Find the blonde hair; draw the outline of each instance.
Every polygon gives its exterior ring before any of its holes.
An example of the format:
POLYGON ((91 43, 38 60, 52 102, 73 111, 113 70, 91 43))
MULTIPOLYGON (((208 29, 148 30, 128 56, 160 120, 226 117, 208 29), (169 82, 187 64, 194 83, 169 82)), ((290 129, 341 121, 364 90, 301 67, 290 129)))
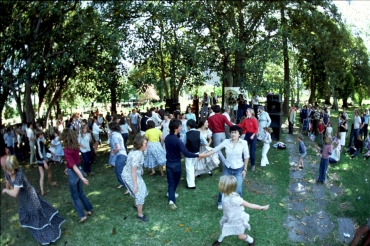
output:
POLYGON ((6 171, 11 172, 17 172, 19 168, 19 165, 17 160, 15 156, 16 155, 11 155, 7 156, 7 157, 5 161, 5 167, 6 171))
POLYGON ((225 175, 227 176, 221 176, 218 186, 220 192, 224 193, 227 196, 236 191, 237 183, 237 181, 235 177, 230 175, 225 175))
POLYGON ((247 111, 249 111, 254 118, 255 115, 254 110, 252 108, 248 108, 247 111))
POLYGON ((338 144, 337 142, 332 142, 333 147, 336 148, 337 148, 338 144))
POLYGON ((77 149, 79 148, 78 137, 77 133, 74 131, 66 127, 60 135, 60 141, 63 141, 63 146, 70 149, 77 149))

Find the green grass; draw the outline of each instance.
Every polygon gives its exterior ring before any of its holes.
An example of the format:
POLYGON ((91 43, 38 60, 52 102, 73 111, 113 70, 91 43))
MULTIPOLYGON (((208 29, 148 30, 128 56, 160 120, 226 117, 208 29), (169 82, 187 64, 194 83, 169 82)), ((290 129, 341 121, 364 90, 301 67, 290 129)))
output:
MULTIPOLYGON (((169 209, 166 196, 167 188, 167 181, 159 175, 149 176, 150 170, 145 171, 144 179, 149 191, 149 195, 145 201, 144 212, 150 220, 148 223, 140 222, 135 218, 136 214, 132 207, 133 198, 123 195, 124 190, 115 189, 118 185, 113 169, 107 166, 108 156, 108 149, 105 145, 98 154, 97 164, 92 167, 97 176, 89 177, 90 185, 83 188, 94 207, 93 214, 84 224, 78 224, 78 217, 69 194, 67 178, 63 173, 64 167, 52 165, 53 178, 58 182, 58 188, 49 188, 45 199, 57 208, 67 221, 62 225, 62 236, 54 245, 71 245, 76 246, 105 245, 211 245, 219 236, 219 221, 222 215, 222 211, 217 210, 217 185, 221 172, 220 168, 214 171, 212 177, 204 175, 196 179, 197 190, 186 190, 185 168, 177 191, 180 195, 177 200, 178 210, 174 211, 169 209)), ((257 167, 255 172, 248 171, 243 190, 243 198, 250 202, 262 205, 270 204, 270 210, 264 211, 245 209, 251 215, 250 222, 252 229, 249 234, 256 239, 258 245, 317 245, 317 243, 296 243, 288 240, 288 231, 284 226, 286 216, 294 213, 288 210, 287 203, 289 194, 287 190, 290 181, 289 170, 288 151, 277 150, 271 147, 268 156, 271 164, 262 169, 259 165, 262 144, 258 142, 256 163, 257 167)), ((345 193, 335 197, 327 194, 328 203, 325 209, 332 221, 336 223, 336 217, 347 217, 353 219, 356 223, 361 224, 369 217, 370 191, 370 173, 369 162, 359 158, 351 160, 342 154, 340 164, 330 165, 329 174, 338 176, 338 180, 330 181, 344 189, 345 193), (360 201, 356 200, 357 196, 361 196, 360 201)), ((17 199, 5 195, 1 196, 1 245, 38 245, 27 230, 19 225, 17 199)), ((39 191, 38 180, 39 176, 37 168, 31 169, 23 162, 22 167, 31 184, 39 191)), ((337 232, 335 228, 319 245, 339 245, 337 232)), ((307 200, 308 214, 302 214, 296 213, 297 217, 313 214, 320 209, 308 194, 307 200)), ((246 245, 234 236, 224 238, 223 245, 246 245)), ((316 153, 309 149, 307 159, 318 162, 316 153)), ((317 174, 307 170, 306 180, 315 179, 317 174)), ((336 123, 337 112, 332 112, 332 122, 336 123)), ((1 178, 1 185, 4 189, 4 180, 1 178)), ((284 133, 281 140, 284 141, 284 133)))
MULTIPOLYGON (((97 175, 89 177, 90 185, 84 187, 85 193, 94 207, 92 216, 83 224, 78 223, 79 219, 75 211, 69 194, 67 178, 63 173, 64 167, 52 165, 53 178, 58 182, 58 188, 50 188, 45 198, 57 208, 66 221, 62 226, 62 236, 54 245, 210 245, 219 237, 219 221, 222 215, 222 211, 217 210, 218 181, 221 173, 221 169, 214 170, 214 176, 203 175, 196 179, 197 190, 189 190, 185 188, 186 184, 184 167, 181 183, 178 188, 179 197, 177 200, 178 210, 174 211, 169 209, 166 195, 167 191, 167 181, 159 175, 149 176, 150 171, 146 170, 144 178, 150 194, 145 201, 144 212, 151 221, 147 223, 140 222, 135 218, 136 214, 132 207, 133 198, 123 195, 124 190, 116 189, 117 183, 113 169, 107 166, 108 155, 102 151, 98 156, 97 164, 93 165, 93 170, 97 175)), ((269 166, 264 169, 259 168, 254 172, 249 171, 243 187, 243 196, 246 201, 263 205, 270 204, 270 210, 262 211, 245 209, 251 216, 250 223, 252 227, 250 234, 257 239, 261 245, 280 245, 288 239, 283 225, 287 208, 279 206, 279 203, 284 203, 289 180, 286 152, 271 148, 270 153, 273 157, 269 166), (269 228, 269 237, 266 237, 266 228, 269 228), (249 185, 252 181, 254 189, 249 189, 249 185)), ((37 245, 27 230, 19 226, 17 210, 17 200, 8 196, 3 196, 1 201, 1 245, 37 245)), ((31 169, 23 163, 22 167, 31 184, 39 191, 38 181, 39 175, 36 168, 31 169)), ((235 237, 226 237, 223 244, 231 246, 242 242, 235 237)), ((259 148, 257 161, 261 157, 261 152, 259 148)), ((1 184, 4 188, 4 180, 1 184)))

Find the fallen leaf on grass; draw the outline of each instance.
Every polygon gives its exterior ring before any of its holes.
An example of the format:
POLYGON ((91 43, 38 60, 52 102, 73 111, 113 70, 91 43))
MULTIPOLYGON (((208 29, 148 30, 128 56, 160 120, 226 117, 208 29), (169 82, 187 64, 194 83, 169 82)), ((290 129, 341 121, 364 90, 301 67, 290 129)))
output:
POLYGON ((285 205, 283 203, 279 203, 280 206, 284 207, 285 205))
POLYGON ((167 240, 162 241, 166 244, 170 242, 167 240))
POLYGON ((308 209, 306 208, 304 209, 306 213, 308 213, 308 209))
POLYGON ((112 235, 116 235, 116 228, 113 228, 112 231, 112 235))
POLYGON ((183 224, 178 224, 178 226, 183 227, 185 225, 183 224))
POLYGON ((190 232, 190 230, 187 226, 186 228, 186 231, 189 232, 190 232))
POLYGON ((154 237, 154 235, 150 233, 146 233, 151 237, 154 237))
POLYGON ((306 226, 306 223, 304 222, 300 222, 305 226, 306 226))
POLYGON ((321 214, 317 217, 320 219, 324 218, 323 217, 321 214))

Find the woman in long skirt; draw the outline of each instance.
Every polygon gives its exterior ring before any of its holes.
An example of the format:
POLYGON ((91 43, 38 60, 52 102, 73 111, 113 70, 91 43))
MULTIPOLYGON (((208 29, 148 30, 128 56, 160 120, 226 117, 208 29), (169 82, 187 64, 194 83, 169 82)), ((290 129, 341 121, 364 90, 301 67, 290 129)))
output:
POLYGON ((143 171, 144 157, 144 153, 147 148, 147 140, 142 136, 137 136, 134 141, 134 148, 130 152, 127 159, 127 163, 124 168, 122 174, 122 178, 131 196, 135 199, 135 203, 132 207, 138 211, 137 218, 142 221, 146 222, 148 220, 143 213, 143 207, 145 199, 148 193, 145 183, 142 177, 143 171))
POLYGON ((46 245, 56 241, 60 238, 61 232, 60 226, 66 220, 60 216, 57 210, 50 204, 41 198, 36 192, 33 186, 28 181, 22 170, 19 167, 17 160, 15 156, 8 156, 5 161, 6 179, 14 189, 10 189, 6 188, 2 190, 2 194, 7 194, 13 197, 18 197, 19 205, 19 218, 21 226, 29 229, 31 234, 37 242, 43 245, 46 245))
POLYGON ((163 171, 163 167, 166 163, 166 158, 164 150, 162 146, 163 146, 164 140, 162 136, 162 132, 158 129, 155 128, 155 126, 154 121, 149 120, 147 123, 148 127, 148 129, 145 134, 145 136, 148 140, 148 147, 144 165, 145 168, 151 168, 152 170, 151 174, 149 174, 154 176, 155 172, 154 168, 158 166, 162 177, 164 176, 163 171))

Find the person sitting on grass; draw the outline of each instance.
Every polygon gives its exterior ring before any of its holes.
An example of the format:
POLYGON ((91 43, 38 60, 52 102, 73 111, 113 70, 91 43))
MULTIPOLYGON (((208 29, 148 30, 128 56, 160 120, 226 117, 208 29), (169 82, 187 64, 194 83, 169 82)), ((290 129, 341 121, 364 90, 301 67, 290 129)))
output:
POLYGON ((354 246, 358 245, 358 243, 361 239, 363 235, 367 234, 363 240, 361 245, 363 246, 367 246, 370 245, 370 218, 369 220, 357 230, 351 243, 350 246, 354 246))
POLYGON ((223 212, 223 216, 220 221, 221 230, 221 234, 218 240, 213 243, 212 246, 217 246, 221 244, 223 239, 227 236, 234 235, 238 235, 238 238, 249 243, 249 246, 254 246, 255 241, 250 235, 244 234, 245 229, 251 230, 249 222, 249 215, 244 211, 244 207, 259 210, 267 210, 269 207, 269 205, 262 206, 246 202, 237 192, 236 194, 237 181, 235 177, 230 175, 225 176, 221 176, 218 186, 220 192, 224 193, 222 200, 223 212))
POLYGON ((40 130, 36 130, 35 134, 36 136, 36 156, 40 177, 39 183, 40 185, 41 195, 43 196, 45 195, 44 188, 44 169, 46 170, 48 178, 49 184, 52 186, 56 186, 56 182, 52 182, 52 176, 50 166, 48 163, 48 160, 46 156, 46 149, 42 140, 43 138, 43 132, 40 130))
POLYGON ((297 138, 297 139, 299 143, 299 153, 298 168, 302 169, 304 168, 303 159, 306 155, 306 149, 305 144, 304 144, 302 135, 299 135, 297 138))
POLYGON ((355 140, 353 145, 346 151, 351 155, 350 158, 352 159, 357 156, 357 154, 361 151, 362 151, 363 144, 362 137, 360 134, 355 140))

